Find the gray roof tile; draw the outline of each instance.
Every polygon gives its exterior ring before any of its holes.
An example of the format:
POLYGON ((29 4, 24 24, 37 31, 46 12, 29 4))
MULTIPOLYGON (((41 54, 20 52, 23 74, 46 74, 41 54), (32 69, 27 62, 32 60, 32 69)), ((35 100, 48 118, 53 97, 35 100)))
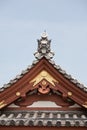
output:
POLYGON ((68 126, 66 127, 75 126, 83 126, 87 127, 87 116, 86 112, 78 111, 68 111, 68 114, 67 111, 49 111, 49 114, 48 111, 4 111, 0 116, 0 125, 9 126, 13 125, 14 126, 20 126, 18 125, 23 126, 58 126, 56 127, 63 126, 68 126), (57 116, 55 117, 54 115, 56 114, 57 116), (46 116, 41 116, 43 115, 48 115, 46 116), (31 118, 31 114, 32 112, 32 116, 31 118))
POLYGON ((66 73, 64 76, 65 77, 68 79, 72 79, 72 76, 66 73))

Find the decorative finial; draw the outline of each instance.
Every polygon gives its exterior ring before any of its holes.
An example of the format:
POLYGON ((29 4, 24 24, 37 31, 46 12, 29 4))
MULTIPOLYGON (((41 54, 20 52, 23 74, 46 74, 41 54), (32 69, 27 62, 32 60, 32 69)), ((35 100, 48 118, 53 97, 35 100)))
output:
POLYGON ((46 31, 45 29, 41 36, 43 38, 47 38, 48 36, 46 32, 46 31))
POLYGON ((55 53, 51 52, 50 46, 51 40, 48 40, 48 36, 46 32, 47 31, 44 31, 41 36, 41 39, 36 41, 38 41, 38 48, 36 53, 34 54, 37 59, 41 59, 43 57, 47 57, 45 58, 49 59, 53 58, 54 54, 55 53))

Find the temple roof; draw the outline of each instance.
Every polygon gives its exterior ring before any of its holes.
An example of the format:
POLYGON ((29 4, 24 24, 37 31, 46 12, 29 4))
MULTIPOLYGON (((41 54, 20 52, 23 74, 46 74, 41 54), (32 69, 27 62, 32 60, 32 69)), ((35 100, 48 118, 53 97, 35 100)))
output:
POLYGON ((87 93, 87 87, 86 87, 82 84, 76 79, 75 79, 69 74, 58 65, 56 65, 54 61, 52 59, 54 55, 54 52, 51 52, 51 40, 48 39, 48 36, 46 32, 45 32, 40 36, 42 37, 38 40, 36 41, 38 41, 38 45, 37 52, 34 53, 34 57, 35 55, 36 60, 33 61, 32 65, 29 65, 26 69, 21 72, 22 73, 18 75, 13 79, 8 82, 9 83, 2 85, 4 86, 0 88, 0 92, 1 92, 10 87, 14 84, 25 75, 36 65, 34 64, 37 64, 40 60, 41 59, 44 57, 48 60, 49 64, 50 62, 54 68, 60 73, 68 80, 72 83, 76 85, 76 87, 87 93))
POLYGON ((33 61, 32 65, 29 66, 13 79, 8 83, 3 86, 0 90, 0 126, 44 126, 51 127, 49 126, 64 127, 87 127, 87 88, 82 84, 81 84, 64 70, 52 60, 54 54, 51 50, 51 40, 48 39, 48 36, 45 31, 41 36, 40 40, 38 40, 38 46, 37 51, 34 55, 36 59, 36 60, 33 61), (56 103, 57 107, 57 109, 56 110, 54 106, 47 108, 46 103, 44 109, 36 105, 36 108, 32 107, 32 105, 35 101, 37 102, 38 100, 43 101, 52 101, 56 103), (42 89, 44 90, 42 92, 41 89, 46 87, 46 89, 42 89), (59 105, 60 108, 58 108, 59 105))

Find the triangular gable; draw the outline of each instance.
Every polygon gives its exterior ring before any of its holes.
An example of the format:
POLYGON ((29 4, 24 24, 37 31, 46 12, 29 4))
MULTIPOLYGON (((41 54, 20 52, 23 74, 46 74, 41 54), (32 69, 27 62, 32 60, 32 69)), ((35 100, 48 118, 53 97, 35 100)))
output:
POLYGON ((10 81, 10 82, 0 89, 0 109, 4 108, 5 107, 14 102, 21 97, 21 98, 25 99, 26 97, 26 93, 27 93, 37 88, 39 93, 43 94, 47 94, 52 90, 54 90, 61 93, 63 99, 65 100, 68 98, 73 101, 75 102, 84 108, 87 108, 87 88, 86 88, 76 80, 74 79, 63 70, 62 70, 60 66, 56 65, 51 59, 55 53, 51 52, 50 45, 51 40, 48 40, 47 35, 44 33, 41 38, 42 39, 38 40, 38 49, 36 53, 34 54, 37 59, 37 60, 33 62, 32 66, 30 66, 24 71, 14 79, 10 81), (38 88, 39 87, 41 88, 38 88))
POLYGON ((4 90, 4 91, 0 93, 0 107, 1 109, 6 106, 12 103, 16 100, 21 97, 23 98, 26 97, 26 93, 30 91, 31 90, 32 90, 38 85, 43 81, 43 84, 45 84, 45 81, 49 83, 47 84, 50 84, 51 88, 62 93, 63 98, 67 99, 66 98, 68 97, 69 98, 81 106, 86 108, 86 104, 87 94, 79 88, 75 85, 77 84, 71 83, 71 81, 65 78, 63 74, 61 74, 59 70, 54 67, 55 66, 51 64, 46 58, 42 58, 39 62, 35 64, 33 68, 28 71, 27 74, 26 74, 19 80, 8 88, 4 90), (42 78, 41 76, 42 74, 42 78))

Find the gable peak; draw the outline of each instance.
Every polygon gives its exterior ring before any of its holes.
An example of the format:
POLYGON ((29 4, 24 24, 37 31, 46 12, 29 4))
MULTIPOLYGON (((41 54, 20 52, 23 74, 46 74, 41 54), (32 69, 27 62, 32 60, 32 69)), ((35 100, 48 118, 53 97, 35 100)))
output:
POLYGON ((52 53, 51 50, 51 40, 48 39, 48 35, 47 35, 46 31, 44 31, 41 36, 41 38, 37 40, 38 43, 37 52, 35 52, 34 56, 36 57, 34 58, 41 59, 42 57, 46 57, 48 59, 52 59, 54 55, 53 51, 52 53))

